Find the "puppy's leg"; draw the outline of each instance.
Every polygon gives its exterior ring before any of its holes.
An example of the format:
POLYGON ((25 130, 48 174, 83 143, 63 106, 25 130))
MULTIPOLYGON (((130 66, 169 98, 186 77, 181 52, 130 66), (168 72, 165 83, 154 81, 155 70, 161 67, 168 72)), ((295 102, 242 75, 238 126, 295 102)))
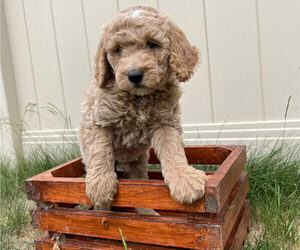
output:
POLYGON ((195 201, 203 196, 205 191, 206 175, 204 171, 197 170, 192 167, 188 165, 184 150, 184 146, 179 133, 174 127, 162 127, 154 131, 151 141, 152 145, 157 156, 160 160, 162 167, 162 172, 164 179, 170 190, 171 196, 176 200, 182 203, 191 203, 195 201))
MULTIPOLYGON (((148 161, 149 155, 148 151, 142 155, 135 161, 129 163, 128 166, 128 177, 131 179, 148 179, 148 172, 147 174, 148 166, 148 161)), ((141 214, 156 215, 160 215, 155 210, 147 208, 135 208, 138 213, 141 214)))
POLYGON ((113 198, 117 191, 117 183, 118 183, 116 174, 114 171, 114 163, 115 163, 112 146, 112 131, 106 128, 102 128, 98 126, 94 126, 90 127, 81 127, 80 133, 81 145, 84 161, 86 165, 86 192, 88 196, 95 204, 94 208, 101 210, 108 210, 111 202, 113 198))
POLYGON ((143 154, 136 160, 128 163, 128 178, 131 179, 148 179, 148 172, 147 174, 148 166, 148 162, 149 154, 150 153, 146 152, 143 154))

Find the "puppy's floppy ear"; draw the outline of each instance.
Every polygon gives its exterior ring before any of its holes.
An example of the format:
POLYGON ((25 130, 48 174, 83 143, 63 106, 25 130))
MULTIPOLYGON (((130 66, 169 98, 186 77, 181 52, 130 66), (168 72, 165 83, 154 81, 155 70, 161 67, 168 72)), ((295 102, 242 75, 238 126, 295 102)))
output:
POLYGON ((169 29, 168 34, 170 42, 170 68, 175 74, 177 78, 180 82, 184 82, 190 79, 194 72, 195 67, 198 63, 199 59, 199 52, 197 48, 189 43, 185 35, 181 29, 177 25, 171 21, 169 21, 169 29))
POLYGON ((104 27, 102 36, 101 37, 96 54, 94 58, 95 67, 94 78, 95 78, 97 82, 99 87, 101 88, 105 87, 106 83, 115 76, 112 71, 112 70, 107 58, 107 54, 104 48, 104 45, 108 28, 104 27))

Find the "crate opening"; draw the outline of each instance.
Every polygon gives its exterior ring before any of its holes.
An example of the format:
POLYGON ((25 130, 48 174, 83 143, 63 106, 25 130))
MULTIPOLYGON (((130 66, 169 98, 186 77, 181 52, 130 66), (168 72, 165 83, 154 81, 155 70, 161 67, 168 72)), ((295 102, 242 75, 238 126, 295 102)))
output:
MULTIPOLYGON (((198 169, 206 171, 216 171, 225 160, 229 156, 232 151, 231 147, 227 148, 215 146, 213 147, 203 147, 189 146, 185 148, 185 152, 188 160, 188 163, 198 169)), ((86 173, 85 166, 82 162, 82 157, 75 159, 67 164, 64 164, 50 171, 52 177, 64 177, 68 178, 80 177, 84 178, 86 173)), ((150 151, 149 163, 148 170, 160 170, 161 168, 160 162, 157 158, 152 148, 150 151)), ((122 171, 120 167, 117 162, 117 170, 122 171)), ((151 179, 155 179, 152 174, 149 178, 151 179)), ((161 179, 160 177, 156 179, 161 179)))

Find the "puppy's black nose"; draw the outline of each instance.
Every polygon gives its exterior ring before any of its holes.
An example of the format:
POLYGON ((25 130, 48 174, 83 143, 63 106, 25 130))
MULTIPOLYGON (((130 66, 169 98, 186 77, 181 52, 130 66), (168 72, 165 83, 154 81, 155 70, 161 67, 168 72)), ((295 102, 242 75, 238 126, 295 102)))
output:
POLYGON ((142 81, 144 72, 140 70, 131 70, 133 71, 129 71, 128 74, 128 78, 135 86, 139 86, 140 82, 142 81))

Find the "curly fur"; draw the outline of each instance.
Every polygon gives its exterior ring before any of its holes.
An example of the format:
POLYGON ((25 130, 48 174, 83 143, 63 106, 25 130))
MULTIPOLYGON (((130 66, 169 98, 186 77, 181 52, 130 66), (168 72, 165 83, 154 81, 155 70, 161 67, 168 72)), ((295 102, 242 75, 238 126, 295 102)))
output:
POLYGON ((99 209, 107 209, 116 193, 118 180, 114 170, 115 161, 129 170, 129 178, 147 178, 147 163, 149 147, 153 147, 161 163, 163 176, 173 198, 180 202, 190 203, 202 197, 206 180, 206 174, 189 166, 185 156, 181 137, 182 131, 180 119, 179 99, 182 93, 178 82, 186 81, 191 77, 199 57, 198 50, 188 42, 183 32, 171 21, 167 15, 148 6, 135 6, 122 11, 104 28, 95 58, 95 68, 94 77, 85 90, 81 109, 82 117, 80 127, 80 134, 81 148, 87 171, 86 182, 86 193, 99 209), (143 70, 144 74, 141 87, 137 88, 128 79, 127 73, 133 69, 143 70), (155 43, 155 48, 147 47, 147 42, 155 43))

